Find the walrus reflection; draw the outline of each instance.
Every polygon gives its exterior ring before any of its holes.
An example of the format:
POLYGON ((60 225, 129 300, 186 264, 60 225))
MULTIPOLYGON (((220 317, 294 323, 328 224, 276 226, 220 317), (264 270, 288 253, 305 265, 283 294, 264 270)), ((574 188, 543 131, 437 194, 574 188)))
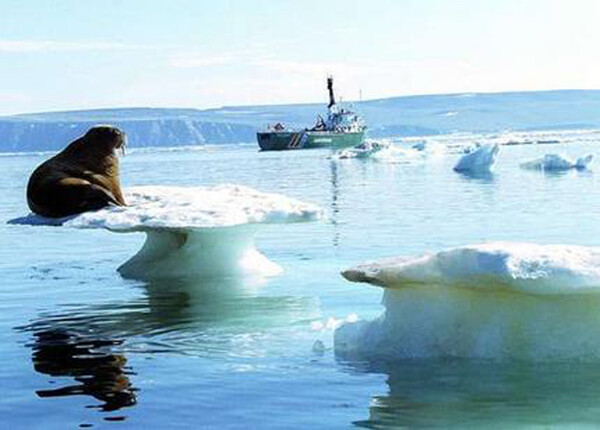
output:
POLYGON ((135 389, 131 386, 126 365, 126 358, 121 354, 111 352, 110 348, 123 342, 110 339, 89 339, 74 333, 59 329, 49 329, 35 333, 35 341, 33 347, 33 359, 34 367, 37 372, 54 376, 71 376, 79 383, 59 388, 39 390, 35 392, 40 398, 79 395, 87 395, 92 396, 103 403, 98 407, 104 411, 113 411, 136 404, 135 389))
POLYGON ((30 177, 27 189, 27 200, 30 209, 37 214, 48 217, 63 217, 93 210, 97 210, 110 204, 124 206, 126 203, 120 186, 117 150, 124 150, 126 143, 125 134, 116 127, 103 125, 93 127, 83 136, 70 143, 65 149, 36 168, 30 177))

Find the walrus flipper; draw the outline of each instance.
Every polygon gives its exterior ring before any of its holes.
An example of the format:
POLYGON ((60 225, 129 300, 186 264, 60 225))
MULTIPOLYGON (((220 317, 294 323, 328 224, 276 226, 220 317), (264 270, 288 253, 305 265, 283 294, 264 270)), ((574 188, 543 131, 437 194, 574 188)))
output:
POLYGON ((82 194, 79 201, 80 212, 84 212, 97 210, 109 205, 110 204, 121 205, 111 192, 95 184, 90 184, 86 186, 82 186, 81 191, 82 194))

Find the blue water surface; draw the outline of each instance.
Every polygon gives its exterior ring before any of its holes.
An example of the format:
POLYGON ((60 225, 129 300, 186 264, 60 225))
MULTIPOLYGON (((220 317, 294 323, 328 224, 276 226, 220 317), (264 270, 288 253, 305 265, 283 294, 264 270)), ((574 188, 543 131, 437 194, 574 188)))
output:
POLYGON ((355 313, 359 319, 372 319, 382 313, 380 288, 348 283, 339 274, 341 269, 367 260, 439 250, 446 247, 493 240, 600 245, 600 198, 597 175, 589 171, 572 171, 560 174, 526 171, 518 163, 557 150, 575 156, 596 152, 595 142, 503 147, 493 175, 463 175, 451 170, 459 154, 402 157, 382 160, 334 160, 328 150, 259 153, 254 146, 212 146, 174 151, 134 151, 121 160, 123 186, 243 184, 267 192, 277 192, 321 205, 327 212, 327 219, 314 223, 262 226, 257 238, 258 249, 285 269, 282 275, 267 279, 176 279, 148 282, 123 279, 115 270, 143 244, 143 234, 117 234, 106 231, 8 225, 6 221, 28 213, 24 193, 29 173, 48 156, 32 154, 0 156, 3 179, 0 183, 0 351, 3 359, 0 368, 0 417, 7 428, 56 429, 84 427, 117 428, 390 428, 406 426, 487 427, 569 425, 593 425, 600 422, 600 364, 571 362, 541 364, 455 360, 421 360, 382 362, 337 357, 333 348, 333 327, 355 313))

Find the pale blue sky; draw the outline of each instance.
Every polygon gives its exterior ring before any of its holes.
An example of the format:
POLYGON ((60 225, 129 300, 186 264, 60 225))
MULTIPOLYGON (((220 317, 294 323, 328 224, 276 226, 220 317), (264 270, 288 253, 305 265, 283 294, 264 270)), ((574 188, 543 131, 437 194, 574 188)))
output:
POLYGON ((339 92, 347 99, 357 99, 360 89, 365 99, 402 95, 442 93, 577 88, 600 88, 600 2, 593 0, 476 0, 260 1, 129 0, 125 1, 63 0, 1 0, 0 9, 0 114, 37 111, 132 106, 152 106, 205 108, 232 105, 307 102, 320 102, 325 99, 324 76, 333 73, 339 92))

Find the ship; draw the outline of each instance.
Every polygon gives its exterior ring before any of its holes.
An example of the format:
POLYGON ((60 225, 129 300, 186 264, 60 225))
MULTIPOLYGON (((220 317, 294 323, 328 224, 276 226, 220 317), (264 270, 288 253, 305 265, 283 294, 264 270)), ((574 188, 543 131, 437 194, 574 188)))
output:
POLYGON ((325 119, 318 114, 316 123, 313 127, 302 130, 288 130, 281 122, 269 126, 267 131, 257 132, 257 138, 260 149, 264 151, 321 148, 330 148, 337 149, 351 147, 359 145, 363 142, 366 128, 362 119, 357 113, 336 103, 333 88, 333 77, 329 76, 327 80, 327 87, 329 95, 329 103, 327 107, 327 115, 325 119))

